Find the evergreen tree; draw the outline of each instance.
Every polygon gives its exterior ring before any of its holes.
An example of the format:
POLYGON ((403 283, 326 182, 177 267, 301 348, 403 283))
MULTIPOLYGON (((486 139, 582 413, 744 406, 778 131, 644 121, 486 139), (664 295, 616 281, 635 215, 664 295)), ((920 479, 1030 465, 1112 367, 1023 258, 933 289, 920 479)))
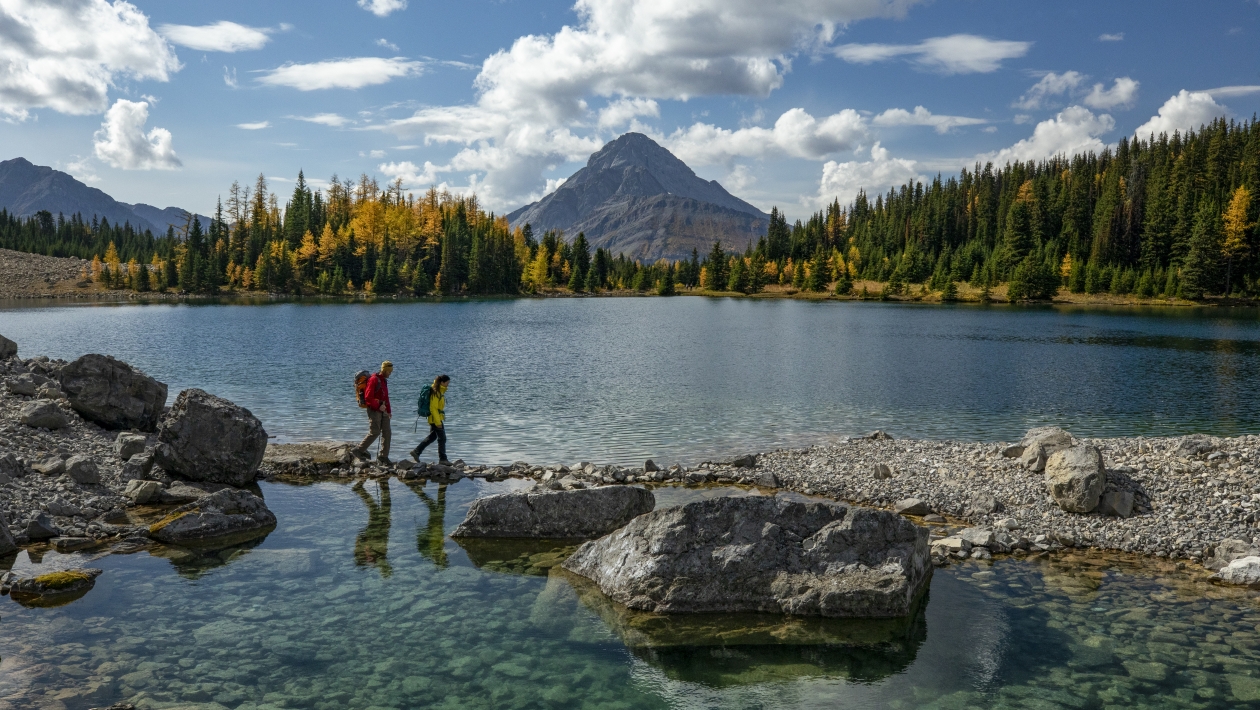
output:
POLYGON ((1215 291, 1218 285, 1219 261, 1222 251, 1221 226, 1220 213, 1215 204, 1209 200, 1202 200, 1195 216, 1187 253, 1184 259, 1180 275, 1181 293, 1185 298, 1198 299, 1215 291))

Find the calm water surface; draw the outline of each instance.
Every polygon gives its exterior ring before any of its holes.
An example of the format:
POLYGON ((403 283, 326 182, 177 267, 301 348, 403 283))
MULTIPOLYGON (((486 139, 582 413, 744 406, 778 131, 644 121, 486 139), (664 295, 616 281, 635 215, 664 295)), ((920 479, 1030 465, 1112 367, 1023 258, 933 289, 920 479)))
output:
POLYGON ((450 454, 473 462, 640 462, 646 457, 693 464, 707 458, 815 442, 881 428, 901 436, 1011 441, 1035 424, 1060 423, 1080 435, 1177 435, 1198 431, 1228 434, 1260 430, 1260 315, 1255 310, 1189 309, 1024 309, 686 298, 602 298, 387 304, 167 305, 82 306, 0 305, 0 333, 19 342, 22 354, 73 358, 88 352, 112 353, 171 385, 171 401, 181 388, 200 387, 251 408, 279 440, 358 439, 366 432, 364 416, 352 403, 351 375, 389 358, 398 365, 391 383, 398 452, 411 447, 416 397, 423 384, 442 371, 455 378, 448 399, 450 454))
MULTIPOLYGON (((936 571, 924 611, 906 622, 788 623, 777 617, 741 617, 735 626, 703 618, 662 626, 658 619, 619 611, 551 567, 566 554, 560 546, 461 546, 445 536, 473 499, 507 485, 465 481, 450 486, 389 484, 263 485, 262 491, 281 523, 261 544, 215 552, 166 549, 107 557, 92 564, 106 569, 88 595, 59 609, 28 609, 0 597, 0 708, 81 710, 127 699, 143 707, 252 710, 263 708, 1028 708, 1239 708, 1260 703, 1260 613, 1254 593, 1219 590, 1171 571, 1113 561, 1065 556, 1027 562, 965 563, 936 571)), ((14 563, 24 572, 82 562, 48 552, 37 564, 24 552, 14 563)), ((672 504, 697 494, 658 488, 658 505, 672 504)))

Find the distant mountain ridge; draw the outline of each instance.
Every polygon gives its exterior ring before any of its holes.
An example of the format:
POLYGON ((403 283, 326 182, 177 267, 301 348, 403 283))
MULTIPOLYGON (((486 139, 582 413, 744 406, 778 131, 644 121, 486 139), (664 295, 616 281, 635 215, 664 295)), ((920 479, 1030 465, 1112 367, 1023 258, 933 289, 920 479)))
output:
POLYGON ((765 234, 770 216, 730 193, 716 181, 702 180, 681 160, 646 135, 631 132, 613 140, 591 156, 589 163, 542 200, 515 210, 507 216, 514 228, 529 223, 537 236, 548 230, 563 230, 569 239, 582 231, 592 245, 646 261, 687 258, 694 249, 706 253, 717 239, 727 248, 740 249, 765 234))
MULTIPOLYGON (((45 166, 36 166, 23 157, 0 161, 0 207, 19 217, 29 217, 45 209, 54 215, 60 213, 68 217, 78 212, 89 223, 93 217, 108 219, 111 224, 121 225, 128 222, 139 231, 150 230, 156 236, 163 235, 171 224, 179 228, 184 224, 184 211, 176 207, 159 208, 142 203, 130 204, 118 201, 100 189, 88 186, 67 173, 45 166)), ((209 221, 208 217, 200 216, 203 224, 209 221)))

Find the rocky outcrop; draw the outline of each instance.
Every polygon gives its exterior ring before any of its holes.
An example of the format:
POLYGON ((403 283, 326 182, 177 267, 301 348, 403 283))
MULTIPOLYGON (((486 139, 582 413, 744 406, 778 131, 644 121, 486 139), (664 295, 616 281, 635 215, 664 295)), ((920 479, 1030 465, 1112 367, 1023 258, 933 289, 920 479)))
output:
POLYGON ((797 502, 778 497, 724 497, 656 511, 636 518, 619 531, 583 545, 562 566, 595 582, 611 599, 633 609, 661 613, 760 612, 837 617, 894 617, 907 615, 932 575, 927 530, 891 512, 832 503, 797 502))
POLYGON ((176 544, 209 544, 217 539, 230 538, 234 540, 242 540, 263 535, 275 527, 277 521, 275 516, 266 506, 262 499, 246 491, 234 489, 224 489, 196 501, 176 508, 164 518, 150 527, 150 536, 161 542, 176 544))
POLYGON ((137 429, 143 431, 154 431, 167 400, 167 386, 125 363, 105 355, 87 354, 61 369, 61 386, 75 412, 107 429, 137 429))
POLYGON ((33 401, 22 408, 19 416, 20 420, 24 425, 34 428, 42 428, 52 430, 65 428, 69 423, 69 419, 56 403, 49 401, 33 401))
POLYGON ((553 491, 537 489, 491 496, 474 501, 465 519, 452 533, 452 537, 567 538, 588 538, 601 536, 621 527, 635 518, 651 511, 655 503, 654 495, 646 489, 626 486, 606 486, 606 487, 553 491))
POLYGON ((1089 513, 1097 507, 1106 483, 1105 471, 1101 454, 1095 446, 1079 445, 1056 451, 1050 456, 1045 465, 1045 480, 1047 491, 1056 504, 1065 512, 1078 513, 1089 513))
POLYGON ((158 432, 159 444, 155 450, 156 462, 170 473, 194 481, 226 484, 239 487, 253 482, 266 450, 267 435, 260 421, 247 410, 227 400, 209 394, 199 389, 190 389, 180 393, 170 411, 162 420, 158 432))

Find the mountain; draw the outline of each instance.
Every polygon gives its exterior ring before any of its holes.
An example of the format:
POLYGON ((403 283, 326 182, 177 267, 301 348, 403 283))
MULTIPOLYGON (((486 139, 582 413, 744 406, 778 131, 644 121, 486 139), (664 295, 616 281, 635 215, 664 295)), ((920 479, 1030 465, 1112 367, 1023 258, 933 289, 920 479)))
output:
POLYGON ((769 217, 754 206, 730 194, 716 181, 703 181, 680 159, 642 133, 626 133, 593 154, 585 166, 548 196, 507 215, 513 227, 531 224, 535 236, 550 230, 563 230, 569 239, 583 231, 591 244, 649 262, 662 258, 674 260, 689 257, 694 247, 702 254, 710 250, 715 239, 722 241, 724 248, 740 250, 766 233, 769 217))
MULTIPOLYGON (((106 219, 112 224, 129 223, 140 231, 149 228, 157 237, 166 232, 168 225, 184 226, 183 210, 173 207, 161 209, 143 203, 132 205, 118 201, 99 189, 88 186, 66 173, 44 166, 37 166, 22 157, 0 162, 0 207, 20 217, 32 216, 42 210, 67 216, 79 213, 89 223, 93 216, 106 219)), ((202 224, 208 224, 209 218, 201 215, 202 224)))

